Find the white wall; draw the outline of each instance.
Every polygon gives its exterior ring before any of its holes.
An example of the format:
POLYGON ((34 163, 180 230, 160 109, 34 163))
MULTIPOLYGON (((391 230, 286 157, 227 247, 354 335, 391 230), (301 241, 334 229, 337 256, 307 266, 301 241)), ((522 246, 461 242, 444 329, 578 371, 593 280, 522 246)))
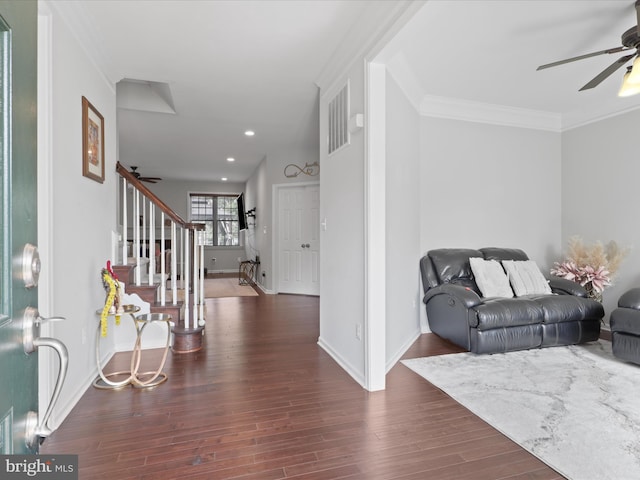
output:
POLYGON ((637 127, 640 122, 640 111, 635 111, 564 132, 562 140, 562 250, 566 254, 567 240, 577 234, 588 244, 599 240, 604 244, 611 240, 616 241, 620 247, 632 249, 621 266, 613 286, 604 290, 603 303, 607 317, 617 306, 617 299, 628 289, 640 286, 640 235, 640 224, 637 220, 637 207, 640 203, 640 189, 638 183, 640 176, 640 163, 637 159, 636 143, 637 127))
MULTIPOLYGON (((274 185, 292 184, 319 180, 318 176, 299 175, 293 178, 285 177, 284 171, 288 164, 294 164, 304 168, 304 164, 318 162, 318 150, 316 142, 316 149, 300 149, 293 145, 288 150, 270 153, 266 156, 246 183, 246 190, 245 202, 248 209, 256 207, 255 226, 249 228, 246 234, 246 254, 248 258, 254 258, 258 254, 261 262, 258 275, 258 282, 266 292, 274 291, 275 287, 274 281, 275 269, 273 262, 274 234, 274 210, 273 189, 274 185)), ((313 123, 319 122, 316 117, 313 123)))
POLYGON ((455 247, 479 248, 493 246, 523 249, 543 270, 548 269, 557 258, 561 243, 561 137, 559 133, 537 130, 427 117, 423 116, 421 122, 421 234, 421 250, 425 252, 432 248, 455 247))
POLYGON ((420 256, 420 225, 422 216, 419 209, 420 187, 420 119, 418 113, 391 76, 387 75, 386 86, 386 286, 386 369, 391 368, 399 358, 420 334, 419 321, 419 311, 421 304, 418 263, 420 256))
POLYGON ((255 259, 259 255, 261 263, 258 272, 258 281, 263 288, 270 291, 272 287, 272 262, 271 247, 272 243, 271 214, 271 191, 268 179, 268 163, 265 157, 246 184, 245 204, 247 209, 256 208, 256 219, 250 219, 250 223, 255 223, 254 227, 250 225, 245 233, 246 249, 247 258, 255 259), (264 271, 266 276, 261 276, 264 271))
MULTIPOLYGON (((44 112, 49 121, 51 141, 45 156, 50 163, 48 184, 39 187, 50 192, 51 232, 41 232, 39 241, 47 243, 52 256, 43 264, 43 281, 51 295, 50 302, 41 306, 50 311, 42 311, 43 316, 58 315, 66 317, 66 321, 53 323, 50 334, 66 343, 70 357, 68 374, 53 421, 54 426, 62 420, 97 375, 94 340, 98 321, 96 311, 104 304, 105 294, 99 273, 109 259, 111 248, 111 231, 117 231, 115 202, 116 188, 116 134, 115 89, 100 72, 57 12, 53 3, 45 2, 40 4, 40 12, 50 23, 48 50, 51 56, 50 84, 44 86, 50 97, 50 112, 44 112), (101 184, 82 176, 81 97, 86 97, 104 117, 105 135, 105 181, 101 184)), ((112 338, 104 341, 106 356, 113 350, 112 338)), ((50 374, 57 374, 57 368, 52 366, 50 374)))
MULTIPOLYGON (((206 193, 238 195, 244 191, 244 184, 238 183, 202 181, 189 181, 165 179, 155 184, 145 184, 148 188, 185 221, 189 221, 189 214, 188 209, 190 193, 206 193)), ((244 247, 205 247, 205 268, 210 272, 233 272, 238 270, 238 257, 246 259, 244 247), (211 260, 215 258, 215 263, 211 260)), ((133 204, 128 201, 128 205, 133 204)))
POLYGON ((335 87, 322 92, 320 103, 320 135, 321 143, 320 154, 321 176, 320 189, 321 205, 320 218, 326 221, 326 230, 321 229, 320 339, 319 344, 352 376, 361 384, 365 384, 364 365, 364 343, 355 336, 356 324, 364 325, 365 294, 364 289, 365 276, 364 197, 364 135, 353 135, 351 144, 327 157, 326 144, 321 140, 327 138, 327 113, 328 103, 349 78, 350 82, 350 108, 353 113, 364 113, 364 64, 356 62, 346 75, 335 83, 335 87))

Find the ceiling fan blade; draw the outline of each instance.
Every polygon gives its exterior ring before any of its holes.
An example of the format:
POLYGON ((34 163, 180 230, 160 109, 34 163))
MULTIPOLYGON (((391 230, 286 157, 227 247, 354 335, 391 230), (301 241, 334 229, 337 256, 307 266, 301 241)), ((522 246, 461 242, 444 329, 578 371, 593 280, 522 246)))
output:
POLYGON ((579 91, 581 91, 589 89, 594 88, 629 61, 629 60, 635 56, 634 54, 624 56, 617 60, 580 89, 579 91))
POLYGON ((639 39, 640 37, 640 0, 636 0, 635 5, 637 20, 637 32, 639 39))
POLYGON ((620 47, 613 48, 591 53, 578 56, 562 60, 539 66, 536 70, 541 70, 580 60, 604 54, 609 54, 618 53, 624 51, 631 49, 630 48, 622 46, 620 47))

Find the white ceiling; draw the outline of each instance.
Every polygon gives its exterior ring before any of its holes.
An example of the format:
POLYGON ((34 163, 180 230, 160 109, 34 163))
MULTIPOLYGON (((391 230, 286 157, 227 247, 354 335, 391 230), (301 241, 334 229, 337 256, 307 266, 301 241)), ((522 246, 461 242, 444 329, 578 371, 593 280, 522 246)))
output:
POLYGON ((562 128, 568 128, 595 119, 640 106, 640 96, 621 98, 616 96, 625 71, 623 67, 594 89, 578 92, 580 88, 625 53, 598 56, 540 71, 535 70, 540 65, 588 53, 621 46, 621 34, 636 24, 636 15, 633 0, 496 0, 429 0, 380 55, 380 59, 411 77, 414 98, 427 95, 559 114, 562 128))
MULTIPOLYGON (((176 114, 118 109, 120 162, 127 166, 136 164, 143 175, 177 179, 246 181, 262 158, 289 151, 318 151, 317 90, 315 82, 345 38, 361 23, 366 11, 393 9, 396 2, 345 0, 180 1, 96 0, 82 2, 58 0, 54 2, 113 84, 124 78, 168 83, 176 114), (256 136, 250 139, 242 135, 245 129, 256 130, 256 136), (229 155, 237 159, 232 165, 225 161, 229 155)), ((381 54, 379 58, 411 78, 413 97, 434 96, 560 114, 564 127, 640 106, 640 96, 623 99, 616 97, 624 67, 594 90, 582 92, 578 89, 622 54, 605 55, 538 72, 537 65, 620 45, 620 34, 637 23, 632 0, 511 0, 429 0, 381 54)))

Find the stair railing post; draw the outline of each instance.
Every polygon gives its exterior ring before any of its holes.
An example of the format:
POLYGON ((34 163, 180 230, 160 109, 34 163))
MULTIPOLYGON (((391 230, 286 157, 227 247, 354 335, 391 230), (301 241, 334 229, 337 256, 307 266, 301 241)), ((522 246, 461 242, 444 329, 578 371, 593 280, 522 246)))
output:
POLYGON ((204 325, 204 287, 204 277, 205 279, 204 270, 204 243, 205 232, 200 230, 200 240, 199 244, 200 252, 200 301, 199 320, 198 325, 204 325))
POLYGON ((189 237, 190 229, 186 228, 184 230, 184 240, 182 249, 184 253, 184 267, 185 273, 183 279, 184 296, 185 314, 185 329, 189 329, 191 321, 190 319, 189 304, 189 287, 190 289, 189 280, 189 237))
POLYGON ((161 244, 160 251, 160 276, 161 280, 160 297, 161 306, 166 306, 166 288, 165 273, 166 269, 165 236, 165 215, 163 211, 161 211, 160 216, 160 236, 161 234, 160 243, 161 244))
POLYGON ((193 255, 193 326, 195 329, 198 325, 198 321, 199 281, 199 274, 198 270, 199 262, 199 253, 198 249, 199 239, 199 231, 194 229, 192 232, 193 236, 192 249, 193 255))
POLYGON ((171 278, 172 300, 173 305, 177 305, 177 278, 178 274, 177 267, 177 256, 176 254, 178 250, 176 240, 177 242, 176 229, 176 224, 172 219, 171 224, 171 278))
POLYGON ((180 257, 180 272, 181 276, 180 277, 182 281, 184 287, 185 271, 185 239, 187 238, 185 235, 186 227, 182 227, 182 234, 180 237, 180 247, 179 251, 180 257))
POLYGON ((149 232, 148 236, 149 240, 148 246, 149 264, 149 279, 148 283, 150 287, 154 285, 156 266, 155 243, 155 206, 150 200, 148 204, 149 212, 148 230, 149 232))
POLYGON ((122 264, 127 266, 128 255, 127 251, 128 235, 127 201, 127 186, 128 184, 126 179, 122 178, 122 240, 122 264))
POLYGON ((146 224, 146 204, 147 198, 143 195, 141 195, 142 199, 141 212, 142 217, 141 220, 142 225, 141 226, 141 241, 144 252, 146 246, 146 250, 147 266, 148 268, 148 262, 149 260, 147 239, 146 232, 147 227, 146 224))
POLYGON ((140 192, 135 188, 134 214, 134 218, 132 219, 134 226, 133 231, 134 235, 135 257, 136 262, 135 285, 140 287, 141 283, 141 276, 140 253, 140 192))

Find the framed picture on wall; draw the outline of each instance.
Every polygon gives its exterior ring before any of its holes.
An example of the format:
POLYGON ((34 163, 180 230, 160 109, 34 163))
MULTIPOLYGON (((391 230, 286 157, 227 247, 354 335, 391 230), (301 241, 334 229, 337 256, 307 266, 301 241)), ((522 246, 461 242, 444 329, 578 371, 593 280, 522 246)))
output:
POLYGON ((100 183, 104 182, 105 175, 104 154, 104 121, 103 117, 93 105, 83 96, 82 99, 82 119, 83 175, 100 183))

